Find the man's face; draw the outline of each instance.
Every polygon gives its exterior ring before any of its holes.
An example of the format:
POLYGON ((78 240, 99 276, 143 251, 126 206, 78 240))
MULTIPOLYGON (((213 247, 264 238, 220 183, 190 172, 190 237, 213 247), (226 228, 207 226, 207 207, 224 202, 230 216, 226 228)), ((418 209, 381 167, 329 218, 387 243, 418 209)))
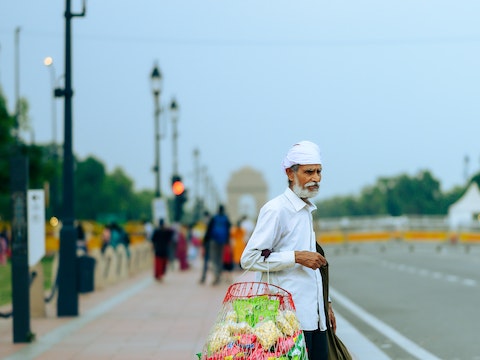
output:
POLYGON ((291 188, 294 193, 301 198, 311 198, 317 195, 319 191, 319 185, 321 178, 322 165, 319 164, 315 165, 299 165, 297 172, 294 172, 291 168, 287 169, 287 173, 288 177, 292 184, 291 188))

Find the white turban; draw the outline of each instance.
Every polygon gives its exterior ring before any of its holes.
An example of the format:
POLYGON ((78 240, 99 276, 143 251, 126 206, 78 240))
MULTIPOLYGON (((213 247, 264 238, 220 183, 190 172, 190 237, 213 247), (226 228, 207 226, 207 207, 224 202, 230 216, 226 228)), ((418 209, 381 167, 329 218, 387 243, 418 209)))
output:
POLYGON ((292 146, 288 152, 282 163, 283 167, 285 170, 289 168, 294 165, 303 165, 322 164, 321 159, 319 146, 314 143, 309 141, 300 141, 292 146))

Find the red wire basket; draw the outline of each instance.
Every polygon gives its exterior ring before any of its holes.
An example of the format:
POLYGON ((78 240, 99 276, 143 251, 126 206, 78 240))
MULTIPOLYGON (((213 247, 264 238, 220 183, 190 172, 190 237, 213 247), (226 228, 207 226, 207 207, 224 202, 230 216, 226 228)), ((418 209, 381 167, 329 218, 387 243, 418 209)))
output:
POLYGON ((227 291, 223 302, 224 304, 232 301, 236 299, 247 299, 258 296, 265 295, 270 299, 279 300, 279 310, 289 310, 296 311, 291 293, 281 287, 263 282, 239 282, 231 285, 230 286, 227 291))
POLYGON ((239 282, 233 284, 228 288, 216 321, 210 332, 202 352, 197 354, 199 359, 204 360, 269 360, 274 359, 291 360, 307 360, 308 358, 303 333, 295 313, 295 308, 292 296, 288 291, 275 285, 263 282, 239 282))

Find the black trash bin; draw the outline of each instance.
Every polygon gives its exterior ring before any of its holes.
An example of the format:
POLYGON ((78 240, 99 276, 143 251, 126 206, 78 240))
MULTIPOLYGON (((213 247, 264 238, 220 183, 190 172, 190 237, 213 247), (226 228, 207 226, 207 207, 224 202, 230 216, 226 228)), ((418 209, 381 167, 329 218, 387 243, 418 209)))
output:
POLYGON ((94 291, 94 278, 95 262, 95 258, 86 255, 82 255, 84 256, 77 257, 77 291, 80 293, 86 293, 94 291))

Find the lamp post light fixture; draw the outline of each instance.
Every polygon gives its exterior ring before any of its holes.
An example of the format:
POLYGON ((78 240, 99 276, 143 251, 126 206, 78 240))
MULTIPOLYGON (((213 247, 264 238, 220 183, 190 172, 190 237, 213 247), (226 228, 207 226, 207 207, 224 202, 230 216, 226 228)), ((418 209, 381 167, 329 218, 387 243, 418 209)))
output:
POLYGON ((160 107, 160 96, 162 88, 162 75, 156 63, 150 75, 151 81, 151 87, 154 98, 154 114, 155 136, 155 163, 154 168, 155 176, 155 197, 160 199, 161 195, 161 182, 160 178, 161 174, 160 167, 160 127, 159 125, 161 108, 160 107))

